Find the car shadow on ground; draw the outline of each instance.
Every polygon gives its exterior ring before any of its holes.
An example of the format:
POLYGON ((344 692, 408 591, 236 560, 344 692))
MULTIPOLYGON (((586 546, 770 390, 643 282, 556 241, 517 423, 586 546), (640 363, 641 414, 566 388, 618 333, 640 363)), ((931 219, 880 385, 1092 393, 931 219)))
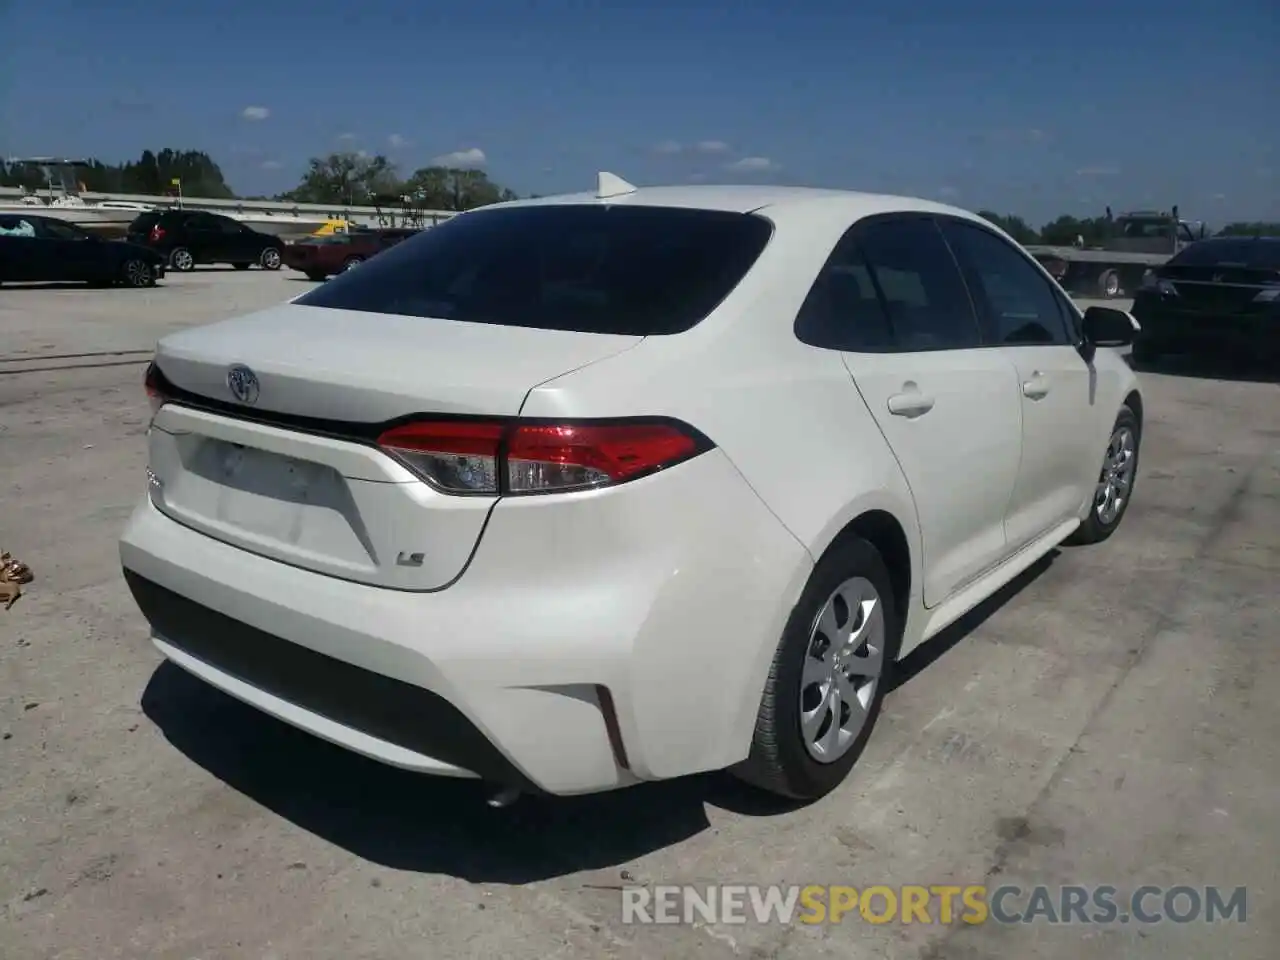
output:
POLYGON ((90 290, 97 291, 113 289, 134 289, 115 284, 92 284, 81 281, 35 282, 18 282, 6 281, 0 289, 4 293, 24 291, 90 290))
POLYGON ((1190 354, 1162 357, 1153 361, 1130 362, 1133 369, 1138 372, 1181 377, 1185 378, 1258 383, 1280 383, 1280 352, 1270 358, 1247 356, 1215 356, 1211 354, 1190 354))
POLYGON ((920 645, 899 662, 889 692, 901 688, 946 654, 980 626, 1018 593, 1045 573, 1063 552, 1056 548, 1038 560, 1030 567, 936 635, 920 645))
POLYGON ((474 781, 432 777, 392 768, 341 749, 256 711, 166 662, 155 671, 141 699, 144 712, 178 751, 222 781, 292 823, 364 859, 396 869, 455 876, 473 882, 523 883, 581 871, 615 867, 708 830, 706 803, 750 816, 766 816, 795 809, 800 805, 778 801, 723 774, 701 775, 591 796, 563 798, 525 796, 508 808, 492 809, 485 803, 493 791, 474 781))
MULTIPOLYGON (((707 805, 745 816, 768 817, 800 810, 805 804, 778 798, 746 786, 726 773, 706 774, 584 797, 525 797, 503 810, 486 806, 493 789, 473 781, 431 777, 396 769, 349 752, 260 713, 166 662, 155 670, 142 696, 142 710, 177 750, 229 786, 292 823, 364 859, 395 869, 450 875, 473 882, 520 883, 617 866, 688 839, 709 828, 707 805)), ((935 662, 1049 566, 1056 550, 942 633, 916 649, 902 663, 896 689, 935 662)))

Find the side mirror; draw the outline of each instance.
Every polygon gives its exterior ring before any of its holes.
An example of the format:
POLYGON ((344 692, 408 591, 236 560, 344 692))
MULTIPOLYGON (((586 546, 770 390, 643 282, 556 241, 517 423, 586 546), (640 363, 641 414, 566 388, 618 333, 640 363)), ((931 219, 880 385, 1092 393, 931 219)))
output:
POLYGON ((1090 306, 1083 315, 1083 334, 1086 344, 1096 347, 1124 347, 1132 344, 1139 329, 1137 322, 1128 312, 1113 308, 1098 306, 1090 306))

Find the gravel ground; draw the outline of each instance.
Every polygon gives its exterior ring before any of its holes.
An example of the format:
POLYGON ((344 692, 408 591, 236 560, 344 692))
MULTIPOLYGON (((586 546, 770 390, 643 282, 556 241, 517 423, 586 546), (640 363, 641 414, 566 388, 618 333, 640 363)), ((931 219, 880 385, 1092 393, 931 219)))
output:
POLYGON ((1280 598, 1280 409, 1275 382, 1182 369, 1144 375, 1149 415, 1137 494, 1123 529, 1107 545, 1058 553, 912 657, 855 777, 828 799, 801 810, 776 808, 717 775, 594 797, 486 809, 474 784, 434 781, 379 767, 264 718, 160 663, 120 577, 115 541, 143 485, 147 408, 140 381, 145 353, 164 332, 277 302, 308 287, 285 273, 202 271, 151 291, 9 288, 0 291, 0 472, 5 485, 0 544, 31 564, 38 578, 0 622, 0 958, 74 960, 400 960, 404 958, 950 958, 1272 958, 1280 932, 1274 906, 1280 886, 1280 598), (1147 926, 955 925, 623 925, 617 885, 635 883, 1078 884, 1248 886, 1246 923, 1147 926), (142 353, 74 358, 61 355, 132 350, 142 353))

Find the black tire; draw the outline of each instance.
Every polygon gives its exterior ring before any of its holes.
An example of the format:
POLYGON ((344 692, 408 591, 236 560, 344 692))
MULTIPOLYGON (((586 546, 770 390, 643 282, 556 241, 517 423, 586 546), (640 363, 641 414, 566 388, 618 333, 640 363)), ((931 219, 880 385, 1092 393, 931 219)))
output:
POLYGON ((251 267, 250 263, 239 262, 232 264, 234 269, 241 271, 247 270, 251 267))
POLYGON ((315 271, 306 273, 308 279, 315 282, 322 282, 326 280, 328 276, 324 273, 315 271))
POLYGON ((260 265, 265 269, 271 271, 276 271, 280 269, 282 265, 282 258, 280 250, 272 246, 264 249, 261 254, 259 260, 260 265))
MULTIPOLYGON (((1133 437, 1133 453, 1126 495, 1114 517, 1104 521, 1097 507, 1096 496, 1090 506, 1088 515, 1077 530, 1068 537, 1064 544, 1071 546, 1091 545, 1103 542, 1111 536, 1120 525, 1132 501, 1140 464, 1141 440, 1141 426, 1133 410, 1125 404, 1120 410, 1108 440, 1108 449, 1121 428, 1129 428, 1133 437)), ((1105 469, 1106 454, 1104 450, 1104 465, 1099 474, 1099 484, 1105 469)))
POLYGON ((861 755, 875 727, 901 645, 902 625, 889 574, 880 553, 866 540, 851 538, 833 544, 816 566, 784 629, 765 687, 748 758, 730 770, 734 776, 765 791, 795 800, 816 800, 842 784, 861 755), (883 667, 862 728, 844 754, 828 764, 817 761, 807 751, 801 731, 801 673, 810 651, 815 620, 837 587, 854 576, 869 580, 881 597, 885 631, 883 667))
POLYGON ((353 256, 346 259, 343 264, 343 271, 351 270, 364 262, 364 258, 360 256, 353 256))
POLYGON ((190 250, 184 247, 176 247, 171 252, 169 256, 169 263, 171 268, 178 272, 192 272, 195 267, 195 259, 190 250))
POLYGON ((155 283, 155 274, 151 264, 143 260, 131 258, 121 265, 120 281, 123 285, 133 288, 140 288, 153 287, 155 283))

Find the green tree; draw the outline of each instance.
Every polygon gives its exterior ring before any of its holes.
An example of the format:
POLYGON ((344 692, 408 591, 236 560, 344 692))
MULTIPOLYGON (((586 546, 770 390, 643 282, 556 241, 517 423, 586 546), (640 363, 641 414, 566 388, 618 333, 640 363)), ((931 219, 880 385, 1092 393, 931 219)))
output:
POLYGON ((991 211, 982 210, 977 212, 979 216, 1003 230, 1019 243, 1025 244, 1034 243, 1039 239, 1036 231, 1028 225, 1024 219, 1013 214, 1003 215, 997 214, 991 211))
POLYGON ((492 182, 482 170, 431 166, 418 169, 403 183, 403 191, 416 208, 460 211, 517 198, 515 193, 492 182))
POLYGON ((1234 222, 1226 225, 1216 234, 1219 236, 1280 236, 1280 223, 1270 222, 1234 222))
MULTIPOLYGON (((144 150, 138 160, 119 164, 108 164, 94 158, 76 171, 76 180, 90 192, 158 195, 173 191, 172 179, 180 179, 184 196, 215 198, 233 198, 235 194, 228 185, 218 164, 205 152, 166 148, 156 152, 144 150)), ((45 174, 37 165, 9 164, 0 169, 0 185, 40 189, 48 186, 45 174)))
POLYGON ((370 157, 350 152, 341 152, 310 160, 309 167, 300 184, 292 190, 279 196, 277 199, 302 203, 322 203, 360 205, 371 203, 376 196, 403 192, 393 164, 383 155, 370 157))
POLYGON ((1069 246, 1075 244, 1078 238, 1082 238, 1086 247, 1099 245, 1110 236, 1111 225, 1104 217, 1080 218, 1063 214, 1040 229, 1040 239, 1043 244, 1057 246, 1069 246))

